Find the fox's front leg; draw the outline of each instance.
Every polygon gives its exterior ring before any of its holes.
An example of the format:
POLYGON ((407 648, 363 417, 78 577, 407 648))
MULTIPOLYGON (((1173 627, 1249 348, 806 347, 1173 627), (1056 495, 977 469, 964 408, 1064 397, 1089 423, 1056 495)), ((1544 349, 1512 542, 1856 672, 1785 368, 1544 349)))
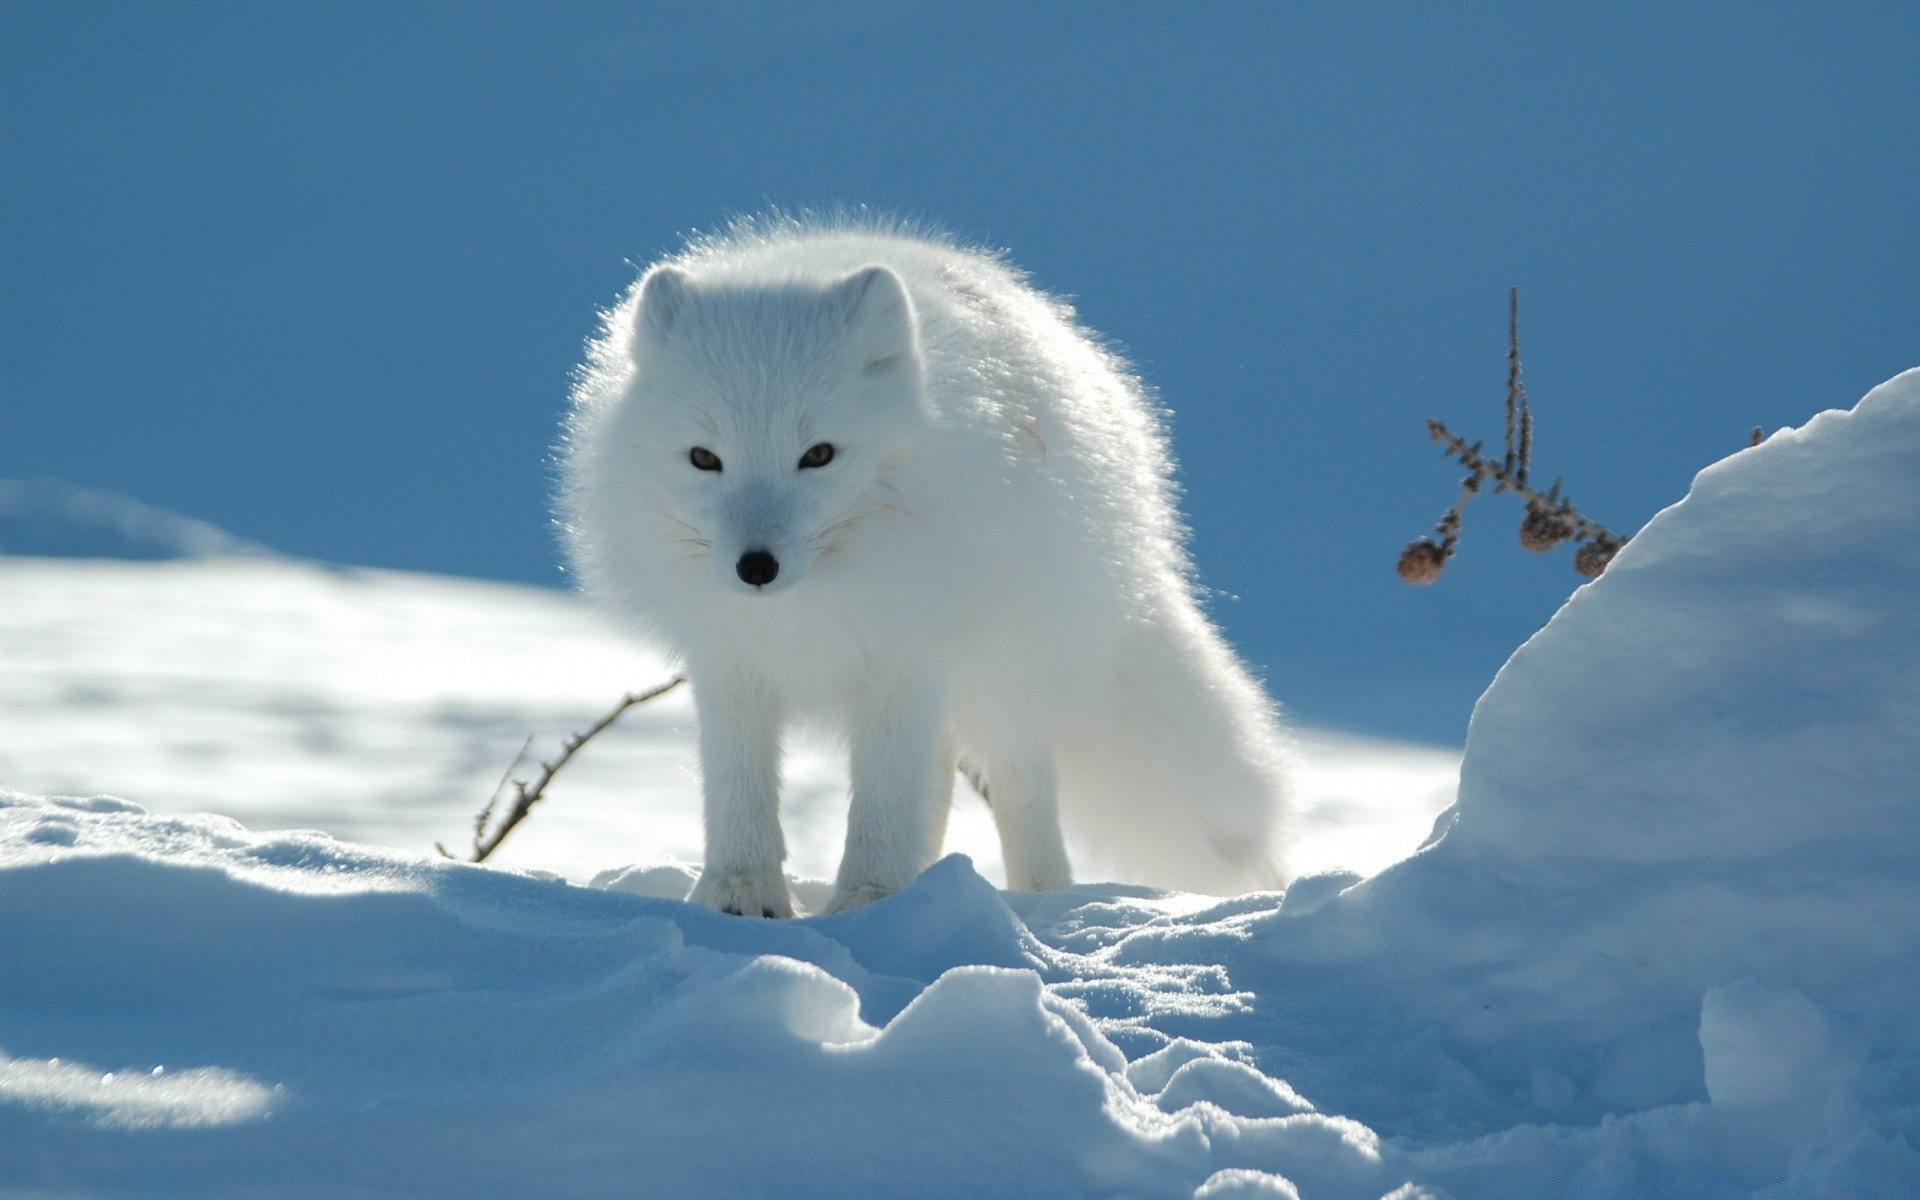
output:
POLYGON ((849 733, 851 798, 846 845, 829 913, 859 907, 905 887, 931 862, 936 805, 951 802, 951 768, 942 766, 946 718, 943 689, 930 678, 907 678, 869 687, 854 707, 849 733))
POLYGON ((766 684, 738 673, 712 670, 694 675, 704 799, 705 864, 691 901, 740 915, 758 917, 791 917, 793 908, 783 869, 785 850, 779 818, 781 704, 766 684))

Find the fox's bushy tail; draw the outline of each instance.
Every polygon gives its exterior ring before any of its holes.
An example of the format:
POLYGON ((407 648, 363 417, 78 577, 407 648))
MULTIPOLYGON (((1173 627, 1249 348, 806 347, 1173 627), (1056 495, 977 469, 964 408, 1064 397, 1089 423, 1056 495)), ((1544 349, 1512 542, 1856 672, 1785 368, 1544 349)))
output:
POLYGON ((1063 824, 1070 840, 1093 858, 1083 869, 1160 887, 1222 895, 1282 887, 1289 877, 1284 853, 1291 803, 1291 755, 1270 700, 1190 598, 1178 595, 1153 619, 1129 624, 1121 635, 1109 692, 1094 726, 1073 734, 1056 747, 1063 824))

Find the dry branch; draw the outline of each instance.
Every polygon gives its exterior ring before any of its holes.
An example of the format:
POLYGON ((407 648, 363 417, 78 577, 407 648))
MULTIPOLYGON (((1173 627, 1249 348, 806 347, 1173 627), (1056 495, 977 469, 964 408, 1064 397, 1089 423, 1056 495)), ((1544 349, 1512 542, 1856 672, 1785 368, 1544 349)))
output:
POLYGON ((1459 497, 1433 528, 1438 537, 1421 537, 1408 545, 1399 559, 1397 571, 1408 583, 1425 584, 1436 579, 1457 550, 1464 506, 1490 480, 1496 491, 1510 491, 1526 500, 1526 512, 1519 529, 1519 541, 1529 550, 1544 551, 1568 539, 1581 544, 1575 556, 1575 569, 1585 576, 1598 576, 1627 540, 1579 513, 1557 479, 1545 494, 1528 484, 1533 437, 1533 420, 1521 373, 1517 326, 1517 289, 1510 290, 1508 377, 1505 410, 1505 454, 1499 462, 1484 455, 1482 442, 1469 444, 1436 419, 1426 422, 1431 439, 1444 444, 1443 453, 1469 469, 1459 497))
MULTIPOLYGON (((483 862, 489 857, 543 796, 545 788, 582 746, 609 727, 630 708, 664 694, 686 681, 681 675, 667 682, 642 692, 626 694, 614 708, 584 732, 571 733, 563 740, 561 753, 550 762, 542 762, 537 776, 530 782, 512 778, 525 759, 533 740, 530 736, 510 765, 475 821, 471 862, 483 862), (514 803, 490 836, 487 831, 502 797, 510 790, 514 796, 514 803)), ((435 846, 443 856, 453 857, 442 843, 435 846)))

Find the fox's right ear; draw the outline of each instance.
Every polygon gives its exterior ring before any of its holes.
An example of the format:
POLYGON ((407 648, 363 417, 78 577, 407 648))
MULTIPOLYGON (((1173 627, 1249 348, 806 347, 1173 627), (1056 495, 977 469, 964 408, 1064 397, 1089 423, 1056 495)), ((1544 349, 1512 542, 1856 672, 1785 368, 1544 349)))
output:
POLYGON ((648 341, 658 341, 664 339, 675 323, 685 305, 689 289, 689 281, 685 273, 675 267, 662 265, 654 268, 645 275, 641 282, 634 321, 634 341, 632 349, 637 350, 648 341))
POLYGON ((913 304, 905 284, 897 273, 886 266, 870 265, 850 274, 836 284, 833 291, 845 307, 846 318, 869 375, 881 373, 918 360, 917 322, 913 304))

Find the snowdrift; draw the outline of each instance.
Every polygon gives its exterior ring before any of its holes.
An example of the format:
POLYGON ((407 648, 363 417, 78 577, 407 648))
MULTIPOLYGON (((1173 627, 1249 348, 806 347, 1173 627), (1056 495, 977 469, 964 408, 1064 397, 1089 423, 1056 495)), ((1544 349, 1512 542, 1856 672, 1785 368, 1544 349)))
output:
POLYGON ((345 844, 315 833, 252 833, 221 817, 152 815, 120 801, 4 796, 0 826, 0 1188, 37 1195, 1405 1197, 1920 1196, 1920 440, 1920 371, 1710 468, 1509 661, 1475 710, 1458 802, 1420 852, 1368 880, 1332 872, 1226 902, 1110 885, 1006 896, 953 856, 899 896, 850 915, 775 923, 727 918, 684 905, 684 871, 609 871, 593 888, 345 844))

